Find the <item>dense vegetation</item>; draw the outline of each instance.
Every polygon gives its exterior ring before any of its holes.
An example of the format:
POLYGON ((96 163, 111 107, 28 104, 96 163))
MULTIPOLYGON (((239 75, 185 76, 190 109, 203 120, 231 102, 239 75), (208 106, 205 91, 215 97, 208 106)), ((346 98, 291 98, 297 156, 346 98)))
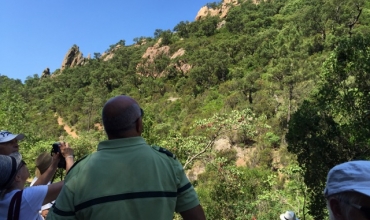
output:
MULTIPOLYGON (((325 206, 322 195, 326 174, 333 165, 351 159, 365 158, 369 157, 370 62, 370 2, 363 0, 267 0, 255 4, 250 1, 240 2, 239 6, 232 7, 225 19, 210 17, 194 22, 181 22, 171 30, 156 30, 153 37, 137 37, 135 45, 125 46, 123 40, 108 48, 115 56, 106 62, 99 53, 84 66, 55 71, 51 77, 41 78, 37 75, 28 77, 24 83, 0 74, 0 121, 1 129, 25 133, 28 139, 21 143, 22 153, 32 169, 34 159, 42 151, 49 151, 52 143, 62 138, 72 143, 78 157, 93 151, 99 141, 105 139, 104 132, 96 125, 101 123, 101 109, 107 99, 120 94, 127 94, 138 100, 145 112, 145 137, 149 143, 163 146, 174 152, 191 174, 193 167, 205 167, 205 171, 194 182, 207 215, 207 219, 277 219, 279 214, 289 210, 295 211, 301 219, 326 219, 325 206), (184 55, 173 59, 163 53, 153 60, 141 58, 147 48, 152 46, 160 40, 160 46, 169 46, 171 55, 182 48, 186 51, 184 55), (58 116, 77 131, 79 138, 71 139, 57 122, 58 116), (226 137, 235 148, 215 151, 215 141, 226 137), (237 166, 236 161, 240 156, 240 152, 248 152, 246 166, 237 166), (177 67, 185 63, 192 65, 188 73, 177 67)), ((211 7, 220 7, 220 3, 211 3, 211 7)))

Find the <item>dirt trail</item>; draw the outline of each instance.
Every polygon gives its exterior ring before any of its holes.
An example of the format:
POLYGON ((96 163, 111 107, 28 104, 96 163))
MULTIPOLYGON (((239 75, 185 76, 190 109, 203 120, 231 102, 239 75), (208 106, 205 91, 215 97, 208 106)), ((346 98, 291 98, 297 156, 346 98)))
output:
POLYGON ((59 115, 58 117, 58 124, 64 126, 64 130, 66 131, 68 135, 72 136, 74 138, 78 138, 78 136, 75 131, 72 131, 71 127, 67 126, 69 125, 64 124, 63 120, 59 115))

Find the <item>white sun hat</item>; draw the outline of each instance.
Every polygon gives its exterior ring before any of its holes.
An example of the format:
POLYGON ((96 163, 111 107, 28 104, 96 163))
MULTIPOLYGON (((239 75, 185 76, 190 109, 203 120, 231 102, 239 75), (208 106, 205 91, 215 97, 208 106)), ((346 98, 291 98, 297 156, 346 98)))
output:
POLYGON ((21 140, 26 136, 23 134, 13 134, 10 132, 5 130, 1 130, 0 133, 0 143, 4 143, 12 140, 16 138, 17 140, 21 140))
POLYGON ((299 220, 296 216, 294 212, 292 211, 286 211, 285 213, 280 215, 280 219, 283 220, 299 220))

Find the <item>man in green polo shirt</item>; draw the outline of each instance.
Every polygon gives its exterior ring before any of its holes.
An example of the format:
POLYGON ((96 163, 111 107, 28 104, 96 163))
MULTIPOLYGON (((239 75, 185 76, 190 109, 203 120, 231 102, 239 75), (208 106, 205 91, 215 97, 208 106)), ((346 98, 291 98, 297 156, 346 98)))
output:
POLYGON ((143 112, 135 100, 124 95, 111 98, 104 106, 102 115, 103 124, 109 140, 99 143, 97 152, 93 153, 75 164, 66 177, 64 186, 54 206, 46 219, 97 219, 168 220, 173 219, 174 212, 178 212, 186 220, 204 220, 205 216, 194 189, 187 178, 181 165, 173 154, 163 148, 157 147, 150 147, 141 136, 143 129, 143 124, 142 120, 143 112))

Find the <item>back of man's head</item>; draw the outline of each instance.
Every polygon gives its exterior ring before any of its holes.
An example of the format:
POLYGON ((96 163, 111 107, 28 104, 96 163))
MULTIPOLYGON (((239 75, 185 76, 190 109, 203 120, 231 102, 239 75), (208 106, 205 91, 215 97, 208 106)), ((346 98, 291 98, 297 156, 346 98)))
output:
POLYGON ((366 207, 370 206, 365 204, 370 201, 370 161, 350 161, 338 165, 332 168, 328 173, 326 185, 324 192, 324 194, 327 199, 327 204, 329 212, 329 216, 331 220, 340 219, 360 219, 352 215, 366 216, 370 214, 365 212, 361 206, 366 207))
POLYGON ((140 136, 142 131, 141 116, 141 110, 138 104, 135 100, 128 96, 120 95, 122 96, 117 96, 107 101, 103 108, 102 115, 103 123, 104 127, 109 139, 122 138, 127 137, 140 136))

